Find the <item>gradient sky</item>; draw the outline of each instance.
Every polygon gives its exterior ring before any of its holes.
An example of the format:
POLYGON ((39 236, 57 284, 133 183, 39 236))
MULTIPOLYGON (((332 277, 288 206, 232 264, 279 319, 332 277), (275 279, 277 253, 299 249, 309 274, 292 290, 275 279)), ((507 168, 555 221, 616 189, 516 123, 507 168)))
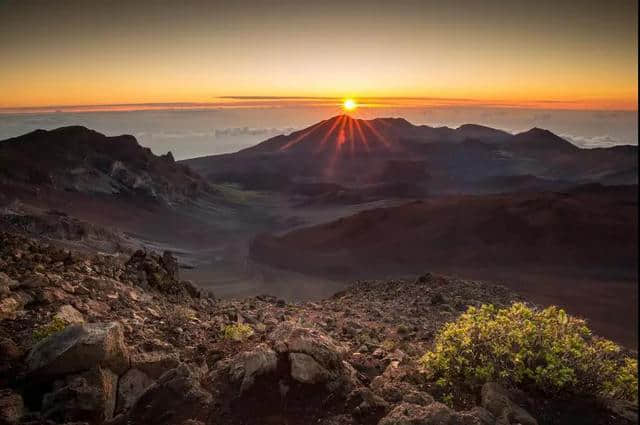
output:
POLYGON ((175 102, 226 102, 241 105, 248 101, 278 104, 282 99, 254 99, 263 96, 389 98, 398 103, 435 102, 576 109, 637 110, 637 1, 517 1, 311 1, 208 1, 0 0, 0 109, 53 105, 88 105, 175 102), (229 99, 224 96, 245 96, 250 99, 229 99))

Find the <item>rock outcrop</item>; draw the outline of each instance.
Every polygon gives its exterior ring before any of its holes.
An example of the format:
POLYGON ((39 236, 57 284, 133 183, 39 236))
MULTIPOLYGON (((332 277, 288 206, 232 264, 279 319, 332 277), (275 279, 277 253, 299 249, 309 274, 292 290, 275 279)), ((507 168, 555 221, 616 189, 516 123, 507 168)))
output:
POLYGON ((154 155, 149 148, 141 147, 133 136, 127 135, 109 137, 81 126, 70 126, 48 131, 40 130, 0 142, 0 177, 16 185, 34 185, 37 189, 46 188, 61 191, 71 191, 90 194, 135 196, 170 204, 187 201, 211 189, 203 179, 184 165, 175 163, 171 152, 162 157, 154 155))
POLYGON ((121 374, 129 368, 129 357, 127 348, 124 343, 123 329, 118 322, 103 324, 98 323, 68 326, 63 330, 48 337, 34 346, 26 360, 28 370, 31 375, 61 376, 76 372, 88 370, 96 366, 104 367, 121 374))

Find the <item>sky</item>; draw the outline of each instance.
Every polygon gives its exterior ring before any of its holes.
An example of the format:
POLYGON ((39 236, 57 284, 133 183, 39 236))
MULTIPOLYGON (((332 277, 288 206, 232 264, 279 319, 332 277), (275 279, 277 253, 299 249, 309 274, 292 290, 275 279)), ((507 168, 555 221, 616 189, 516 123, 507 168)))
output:
POLYGON ((538 126, 552 131, 580 146, 586 148, 638 143, 637 89, 638 1, 628 0, 525 1, 471 0, 321 1, 109 0, 0 0, 0 140, 41 128, 50 129, 65 125, 84 125, 109 135, 132 134, 158 154, 171 150, 178 159, 235 151, 279 134, 287 134, 342 112, 342 100, 353 97, 360 105, 352 114, 360 118, 403 117, 416 124, 457 126, 467 123, 483 124, 515 133, 538 126))
POLYGON ((167 104, 214 108, 255 108, 324 107, 338 104, 345 96, 359 99, 369 107, 432 107, 519 108, 577 110, 637 110, 637 0, 524 1, 457 1, 404 0, 392 1, 298 1, 108 0, 0 0, 0 107, 6 112, 31 108, 53 107, 58 110, 77 105, 101 105, 97 109, 161 109, 167 104))

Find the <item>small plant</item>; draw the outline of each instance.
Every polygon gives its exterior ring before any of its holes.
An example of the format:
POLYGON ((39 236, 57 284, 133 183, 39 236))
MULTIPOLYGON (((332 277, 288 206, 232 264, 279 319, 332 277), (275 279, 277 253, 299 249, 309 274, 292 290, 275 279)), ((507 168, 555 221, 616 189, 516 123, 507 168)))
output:
POLYGON ((61 331, 65 329, 69 325, 66 321, 58 317, 54 317, 51 321, 35 329, 34 330, 32 336, 33 342, 36 343, 46 338, 51 335, 61 331))
POLYGON ((185 324, 193 320, 197 320, 197 315, 196 311, 190 308, 183 306, 177 306, 167 315, 166 322, 171 328, 175 328, 185 326, 185 324))
POLYGON ((390 339, 386 339, 381 343, 381 347, 388 352, 393 351, 396 347, 396 343, 392 340, 390 339))
POLYGON ((239 341, 243 341, 250 337, 254 333, 252 327, 246 324, 237 323, 239 324, 231 324, 224 327, 223 334, 223 338, 228 340, 239 341))
POLYGON ((397 327, 397 334, 400 335, 405 335, 409 333, 409 329, 406 325, 402 324, 397 327))
POLYGON ((521 303, 515 303, 508 308, 498 309, 492 305, 484 305, 479 308, 471 307, 455 322, 447 324, 437 335, 434 348, 420 359, 422 368, 444 397, 450 402, 452 395, 475 391, 485 382, 494 381, 510 386, 518 386, 549 394, 561 393, 585 396, 602 396, 620 398, 637 402, 637 360, 623 356, 620 347, 612 342, 592 335, 584 320, 567 315, 565 311, 554 306, 541 310, 532 309, 521 303))

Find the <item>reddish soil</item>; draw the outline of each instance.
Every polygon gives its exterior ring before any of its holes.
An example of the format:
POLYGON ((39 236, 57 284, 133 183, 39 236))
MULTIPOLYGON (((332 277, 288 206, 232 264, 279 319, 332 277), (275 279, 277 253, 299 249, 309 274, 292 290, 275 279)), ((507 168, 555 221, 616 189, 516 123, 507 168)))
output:
POLYGON ((332 278, 362 278, 418 274, 430 270, 442 271, 453 274, 499 281, 519 291, 533 301, 543 304, 559 304, 591 320, 595 329, 607 336, 633 347, 637 346, 637 282, 638 248, 637 186, 617 187, 585 186, 566 193, 528 193, 474 197, 451 197, 415 202, 398 207, 370 210, 336 221, 291 232, 280 237, 263 235, 254 240, 251 250, 252 258, 274 266, 332 278))

